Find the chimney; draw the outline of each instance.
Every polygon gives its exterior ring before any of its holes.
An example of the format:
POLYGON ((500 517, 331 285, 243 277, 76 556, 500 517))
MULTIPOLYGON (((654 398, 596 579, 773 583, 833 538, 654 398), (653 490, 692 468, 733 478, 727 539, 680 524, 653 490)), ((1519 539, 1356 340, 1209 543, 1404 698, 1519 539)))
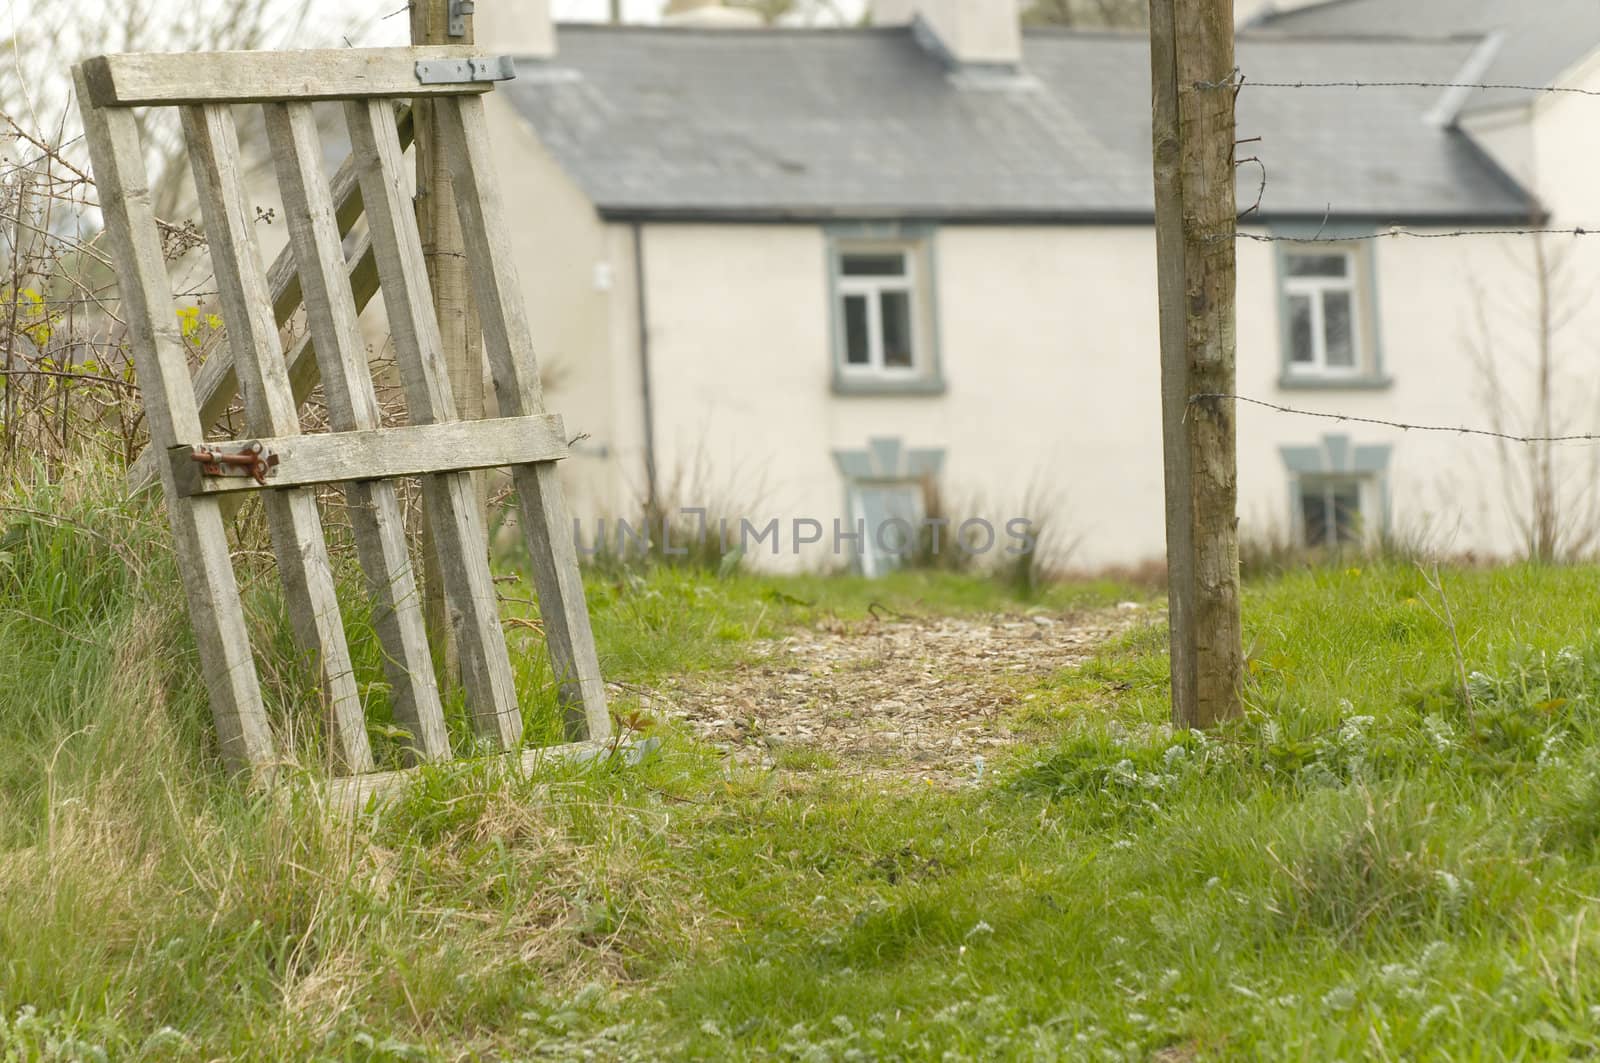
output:
POLYGON ((889 26, 910 24, 917 7, 916 0, 872 0, 869 6, 870 19, 873 24, 889 26))
POLYGON ((1016 66, 1021 60, 1020 4, 1016 0, 873 0, 871 7, 872 22, 879 25, 901 25, 910 23, 929 32, 939 48, 956 65, 1016 66))
POLYGON ((476 45, 486 52, 521 57, 550 58, 556 54, 555 30, 550 11, 550 0, 478 0, 474 13, 474 38, 476 45))
POLYGON ((662 23, 666 25, 705 28, 739 28, 758 27, 764 24, 761 15, 749 9, 727 7, 718 0, 672 0, 663 12, 662 23))
POLYGON ((1327 0, 1235 0, 1235 26, 1239 29, 1250 27, 1271 16, 1321 4, 1327 0))

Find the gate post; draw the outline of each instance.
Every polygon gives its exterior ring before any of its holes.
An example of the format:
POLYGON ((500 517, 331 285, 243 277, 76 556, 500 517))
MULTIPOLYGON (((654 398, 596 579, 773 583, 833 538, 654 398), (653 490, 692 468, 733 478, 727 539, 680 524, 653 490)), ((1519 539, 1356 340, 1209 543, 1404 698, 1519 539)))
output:
POLYGON ((1195 395, 1232 395, 1235 390, 1236 235, 1234 37, 1233 0, 1150 0, 1152 67, 1153 151, 1161 345, 1161 367, 1173 720, 1178 727, 1205 727, 1241 714, 1242 647, 1239 598, 1235 408, 1224 399, 1192 400, 1195 395))

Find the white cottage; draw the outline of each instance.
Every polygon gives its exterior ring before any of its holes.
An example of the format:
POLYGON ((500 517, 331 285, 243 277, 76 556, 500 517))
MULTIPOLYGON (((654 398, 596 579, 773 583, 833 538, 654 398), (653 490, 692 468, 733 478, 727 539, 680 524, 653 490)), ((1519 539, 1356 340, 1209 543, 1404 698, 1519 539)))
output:
MULTIPOLYGON (((727 10, 701 7, 662 27, 550 25, 544 0, 514 6, 482 5, 479 40, 517 56, 518 77, 493 94, 492 114, 526 294, 555 404, 583 437, 567 467, 583 535, 650 497, 780 528, 748 552, 770 564, 891 563, 873 530, 888 517, 920 515, 926 482, 937 482, 946 514, 989 519, 1004 546, 1006 517, 1045 518, 1058 559, 1086 569, 1162 557, 1163 535, 1147 41, 1138 34, 1021 29, 1014 0, 881 0, 870 27, 819 30, 751 28, 727 10)), ((1477 425, 1539 435, 1600 429, 1598 328, 1587 296, 1600 272, 1600 238, 1509 234, 1426 239, 1451 232, 1600 227, 1600 96, 1440 87, 1455 82, 1600 89, 1600 9, 1590 0, 1282 0, 1241 6, 1239 132, 1243 138, 1240 207, 1257 204, 1239 248, 1239 393, 1300 410, 1420 424, 1477 425), (1295 88, 1298 82, 1427 83, 1417 87, 1295 88)), ((1525 447, 1240 407, 1242 534, 1318 544, 1393 535, 1452 551, 1507 553, 1522 548, 1537 483, 1550 483, 1574 538, 1591 516, 1594 447, 1555 447, 1543 481, 1525 447)))

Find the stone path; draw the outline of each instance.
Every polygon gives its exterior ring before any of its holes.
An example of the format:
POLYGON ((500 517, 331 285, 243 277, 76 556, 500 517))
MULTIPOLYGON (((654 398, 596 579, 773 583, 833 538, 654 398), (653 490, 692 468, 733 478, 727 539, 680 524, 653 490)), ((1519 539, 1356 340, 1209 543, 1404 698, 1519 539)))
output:
POLYGON ((949 785, 978 777, 985 753, 1018 740, 1007 720, 1026 696, 1026 682, 1086 661, 1106 639, 1145 619, 1146 611, 1130 603, 1116 609, 1063 615, 1004 615, 978 618, 910 617, 881 610, 876 620, 846 623, 831 619, 813 629, 756 645, 748 661, 731 674, 687 678, 647 692, 648 712, 684 722, 694 734, 743 762, 792 767, 825 767, 845 773, 909 777, 949 785))

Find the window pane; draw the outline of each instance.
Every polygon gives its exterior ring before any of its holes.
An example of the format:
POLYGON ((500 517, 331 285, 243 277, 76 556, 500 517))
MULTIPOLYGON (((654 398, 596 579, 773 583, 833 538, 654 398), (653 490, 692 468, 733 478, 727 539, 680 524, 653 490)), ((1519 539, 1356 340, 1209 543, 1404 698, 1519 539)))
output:
POLYGON ((899 252, 887 253, 863 253, 845 254, 841 256, 841 273, 846 276, 903 276, 905 272, 905 255, 899 252))
POLYGON ((880 304, 884 366, 909 369, 914 364, 911 339, 910 294, 905 291, 885 291, 880 294, 880 304))
POLYGON ((846 362, 851 365, 865 365, 869 364, 868 309, 866 297, 859 295, 848 295, 844 299, 846 362))
POLYGON ((1351 368, 1355 367, 1355 351, 1353 339, 1352 296, 1349 291, 1326 291, 1324 295, 1324 325, 1326 345, 1326 360, 1329 367, 1351 368))
POLYGON ((1338 544, 1357 543, 1360 538, 1361 522, 1359 485, 1351 482, 1334 485, 1330 492, 1334 506, 1335 532, 1338 544))
POLYGON ((1304 254, 1292 253, 1287 256, 1286 269, 1290 277, 1331 277, 1336 278, 1348 276, 1349 256, 1342 254, 1304 254))
POLYGON ((1362 480, 1351 477, 1309 477, 1301 482, 1300 502, 1306 545, 1311 547, 1360 544, 1364 524, 1361 509, 1362 480))
POLYGON ((1303 295, 1292 295, 1289 299, 1290 329, 1290 359, 1293 364, 1311 364, 1314 359, 1312 320, 1312 307, 1310 297, 1303 295))
POLYGON ((1302 485, 1301 498, 1302 516, 1306 546, 1313 547, 1324 545, 1328 538, 1328 525, 1327 498, 1325 493, 1319 485, 1313 484, 1302 485))

